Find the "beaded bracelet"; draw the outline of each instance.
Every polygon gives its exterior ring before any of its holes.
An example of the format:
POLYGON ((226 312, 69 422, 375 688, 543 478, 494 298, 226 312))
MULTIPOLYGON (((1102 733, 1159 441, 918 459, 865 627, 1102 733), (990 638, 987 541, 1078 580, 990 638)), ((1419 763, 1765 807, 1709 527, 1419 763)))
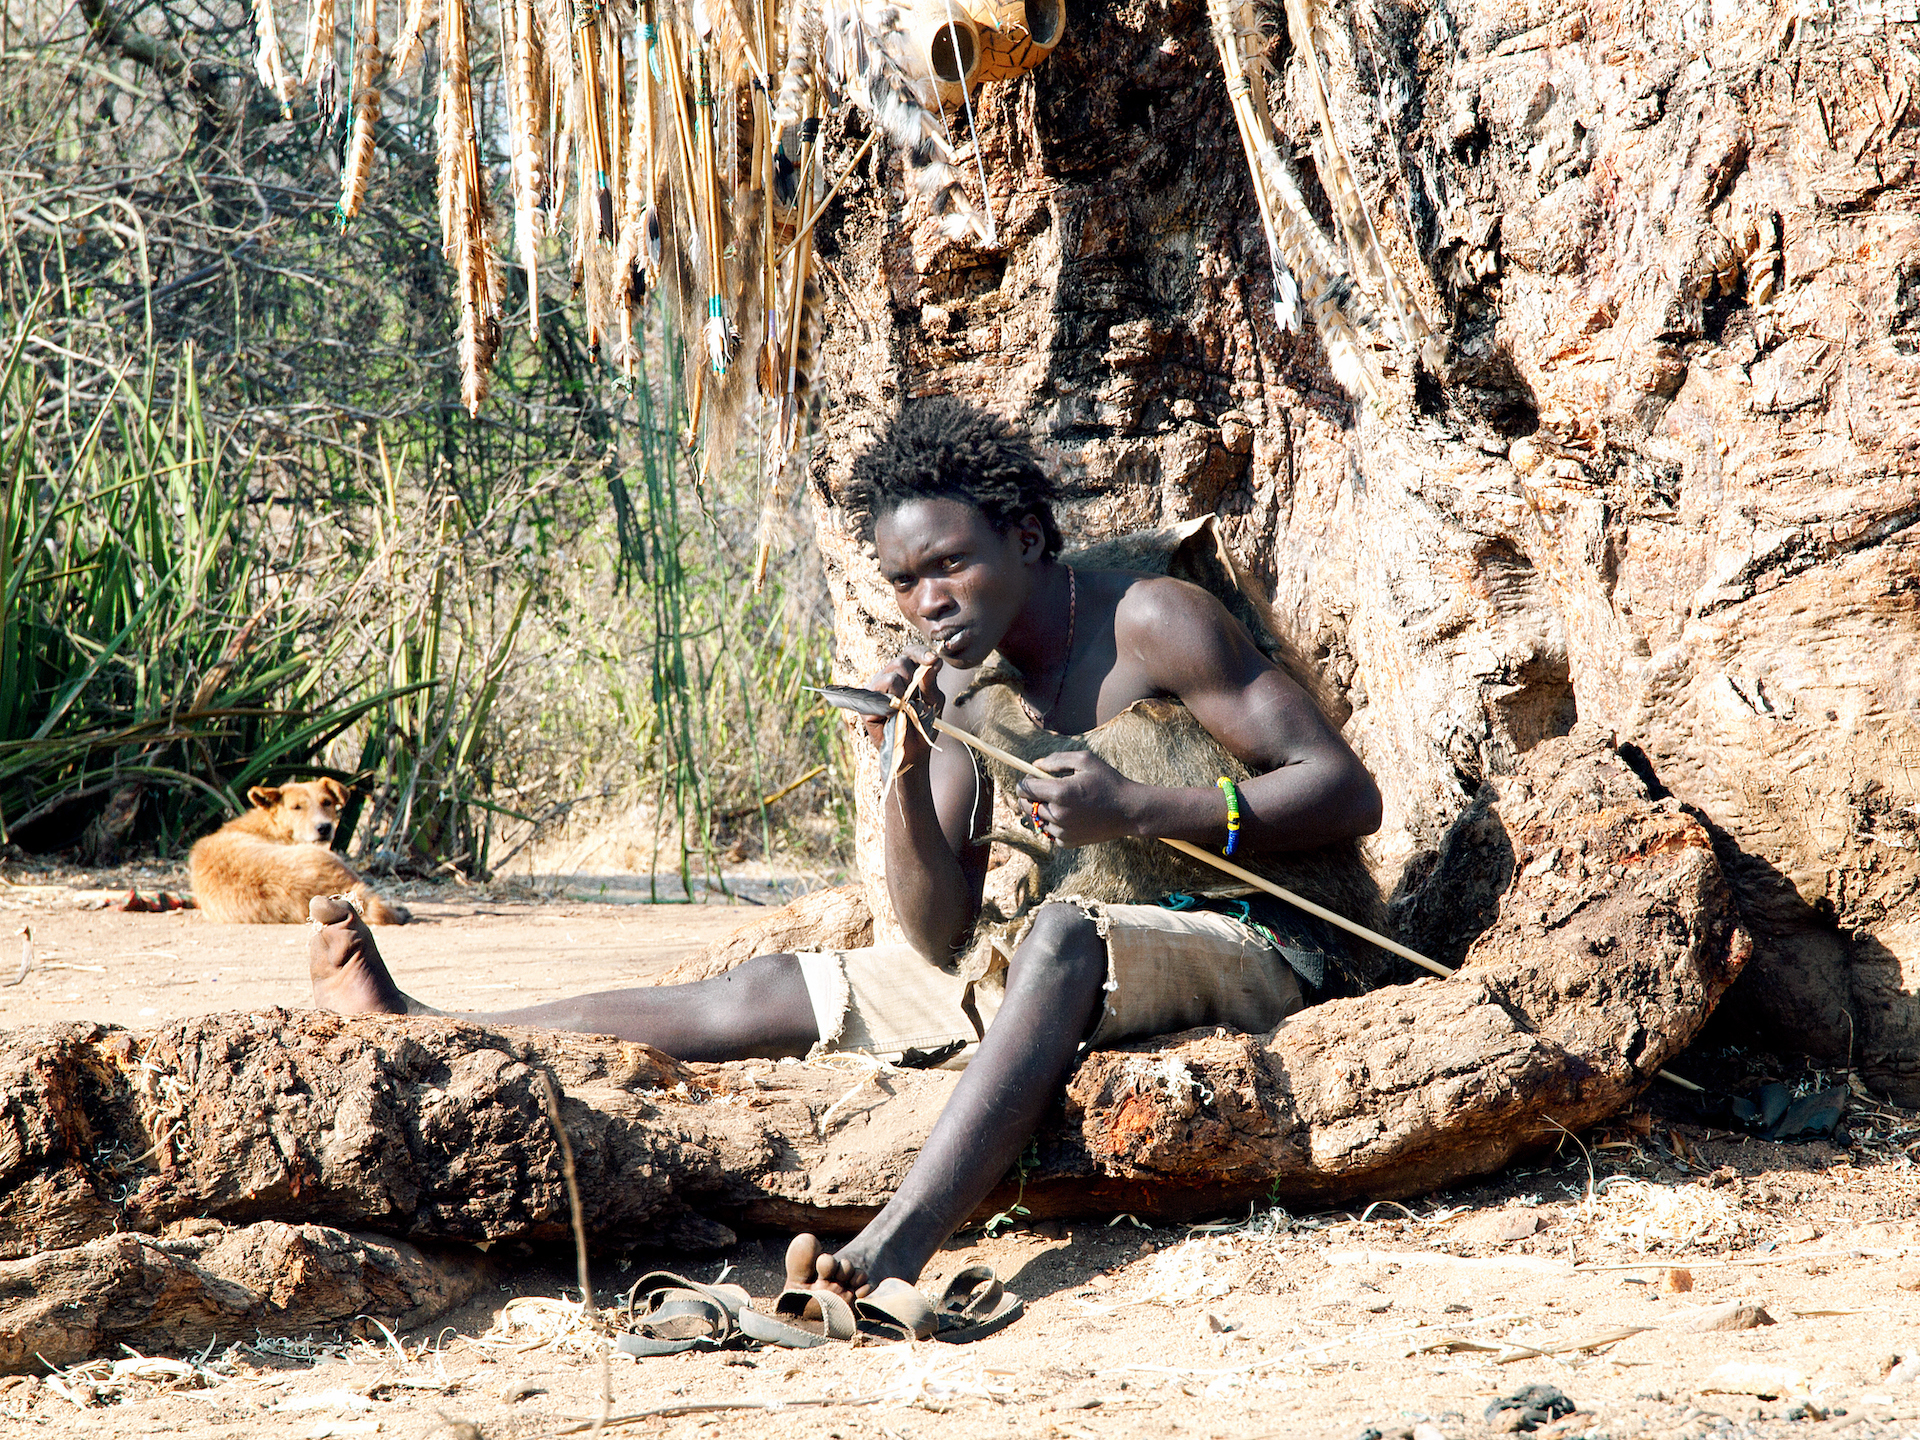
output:
POLYGON ((1226 842, 1222 854, 1230 857, 1236 848, 1241 822, 1241 815, 1237 789, 1232 779, 1222 776, 1215 783, 1225 796, 1228 814, 1226 842))

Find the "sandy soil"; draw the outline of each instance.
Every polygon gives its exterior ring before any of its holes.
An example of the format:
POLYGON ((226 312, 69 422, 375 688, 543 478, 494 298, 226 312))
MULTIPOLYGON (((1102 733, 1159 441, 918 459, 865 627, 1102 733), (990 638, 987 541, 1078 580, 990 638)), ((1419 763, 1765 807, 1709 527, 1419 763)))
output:
MULTIPOLYGON (((1474 1188, 1351 1213, 1222 1217, 1222 1229, 1143 1229, 1128 1217, 956 1236, 924 1279, 929 1290, 972 1261, 988 1261, 1029 1304, 1023 1320, 972 1347, 877 1345, 611 1361, 612 1414, 633 1417, 619 1432, 685 1437, 1194 1436, 1435 1440, 1503 1433, 1515 1410, 1487 1419, 1488 1405, 1532 1385, 1553 1385, 1580 1408, 1536 1432, 1557 1437, 1919 1435, 1920 1334, 1920 1119, 1860 1096, 1841 1141, 1778 1146, 1730 1134, 1701 1103, 1663 1089, 1632 1115, 1474 1188)), ((569 1256, 508 1254, 503 1285, 397 1349, 377 1330, 289 1342, 224 1336, 186 1379, 145 1378, 105 1360, 55 1378, 0 1380, 0 1434, 530 1437, 562 1434, 598 1412, 601 1370, 576 1325, 552 1345, 497 1328, 509 1299, 572 1294, 569 1256)), ((304 931, 75 908, 110 888, 179 886, 179 877, 119 873, 0 885, 0 939, 30 922, 39 963, 20 986, 0 990, 0 1024, 92 1017, 133 1025, 177 1014, 295 1002, 305 993, 304 931)), ((485 1006, 622 983, 658 970, 752 916, 746 908, 519 902, 508 895, 418 889, 405 895, 423 923, 380 933, 404 985, 437 1002, 485 1006)), ((784 1237, 762 1236, 721 1257, 595 1256, 594 1281, 603 1300, 658 1264, 774 1294, 784 1237)), ((1739 1092, 1770 1078, 1806 1086, 1833 1082, 1767 1056, 1690 1056, 1689 1068, 1739 1092)), ((0 954, 0 978, 15 973, 11 940, 0 954)))
MULTIPOLYGON (((306 926, 214 925, 190 909, 146 915, 99 907, 135 888, 148 900, 160 889, 177 896, 187 887, 180 870, 131 869, 73 875, 15 872, 0 882, 0 981, 18 973, 18 927, 30 925, 35 963, 24 983, 0 990, 0 1024, 13 1026, 84 1017, 134 1027, 182 1015, 274 1005, 299 1006, 310 1001, 306 926)), ((659 971, 753 919, 756 906, 723 903, 654 905, 579 901, 564 890, 559 898, 537 900, 518 886, 485 891, 415 884, 382 887, 414 911, 413 924, 377 929, 379 944, 402 988, 444 1008, 482 1011, 630 984, 659 971)), ((645 894, 642 882, 594 877, 590 893, 645 894)))

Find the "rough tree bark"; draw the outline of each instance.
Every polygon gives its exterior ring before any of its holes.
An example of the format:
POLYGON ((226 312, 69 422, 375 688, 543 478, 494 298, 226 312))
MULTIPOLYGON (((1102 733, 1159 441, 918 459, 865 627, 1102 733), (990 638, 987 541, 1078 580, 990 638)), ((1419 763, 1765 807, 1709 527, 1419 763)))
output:
POLYGON ((193 1352, 214 1339, 263 1334, 301 1335, 352 1328, 359 1317, 373 1317, 397 1331, 424 1326, 470 1298, 490 1276, 491 1266, 469 1248, 436 1252, 374 1235, 354 1235, 319 1225, 266 1221, 239 1227, 188 1221, 164 1236, 118 1234, 0 1264, 0 1373, 36 1372, 42 1364, 63 1366, 128 1345, 141 1352, 193 1352))
MULTIPOLYGON (((857 1063, 682 1065, 644 1046, 544 1031, 485 1029, 454 1020, 275 1011, 182 1019, 140 1034, 82 1023, 0 1035, 0 1371, 50 1343, 68 1352, 162 1329, 176 1344, 238 1314, 264 1326, 328 1313, 359 1286, 389 1312, 446 1301, 445 1280, 412 1245, 565 1238, 569 1212, 558 1148, 543 1109, 542 1071, 559 1083, 589 1231, 601 1248, 726 1246, 740 1223, 846 1231, 860 1227, 896 1189, 957 1079, 951 1072, 883 1071, 857 1063), (277 1247, 327 1258, 274 1288, 251 1257, 277 1247), (148 1239, 209 1221, 247 1228, 185 1255, 148 1239), (386 1250, 343 1229, 405 1237, 386 1250), (180 1314, 155 1320, 145 1301, 180 1314)), ((1445 851, 1459 893, 1500 913, 1468 950, 1463 972, 1312 1008, 1263 1037, 1203 1031, 1087 1058, 1039 1140, 1039 1166, 1026 1174, 1022 1202, 1037 1215, 1218 1213, 1258 1198, 1296 1203, 1415 1194, 1484 1171, 1620 1108, 1691 1040, 1750 953, 1706 831, 1671 799, 1656 801, 1595 730, 1540 745, 1517 774, 1490 787, 1445 851)))
MULTIPOLYGON (((1074 11, 1067 40, 1032 76, 977 97, 999 244, 959 248, 898 201, 896 172, 872 160, 820 232, 829 283, 828 396, 813 488, 846 676, 866 675, 905 636, 834 495, 848 460, 905 397, 960 393, 1032 423, 1069 493, 1068 529, 1087 538, 1210 514, 1352 709, 1346 732, 1383 782, 1390 808, 1376 858, 1415 943, 1442 943, 1414 919, 1457 925, 1426 893, 1442 837, 1479 787, 1579 718, 1611 728, 1636 765, 1709 824, 1759 949, 1729 1013, 1767 1039, 1859 1064, 1870 1086, 1920 1104, 1920 371, 1919 28, 1856 6, 1671 7, 1646 0, 1529 0, 1468 7, 1394 0, 1330 4, 1335 116, 1386 244, 1444 332, 1439 373, 1398 376, 1387 404, 1356 408, 1331 379, 1314 338, 1276 332, 1257 213, 1199 0, 1097 0, 1074 11)), ((1285 127, 1303 156, 1315 126, 1289 42, 1279 40, 1285 127)), ((868 785, 862 839, 874 855, 876 786, 868 785)))

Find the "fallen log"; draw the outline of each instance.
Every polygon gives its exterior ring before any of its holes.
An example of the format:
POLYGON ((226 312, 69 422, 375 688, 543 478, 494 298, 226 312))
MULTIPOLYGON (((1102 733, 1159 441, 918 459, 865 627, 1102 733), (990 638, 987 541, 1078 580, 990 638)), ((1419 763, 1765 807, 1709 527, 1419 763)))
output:
POLYGON ((182 1353, 200 1350, 211 1340, 249 1338, 258 1333, 293 1335, 336 1332, 366 1316, 398 1332, 423 1326, 472 1297, 496 1268, 470 1249, 441 1255, 381 1236, 353 1235, 329 1227, 269 1221, 231 1229, 212 1222, 191 1223, 165 1236, 119 1234, 0 1265, 0 1374, 70 1364, 128 1345, 142 1352, 182 1353))
MULTIPOLYGON (((542 1111, 541 1071, 560 1086, 590 1236, 600 1248, 726 1246, 740 1223, 852 1231, 896 1189, 952 1088, 952 1073, 887 1070, 857 1059, 684 1065, 642 1044, 433 1018, 343 1017, 324 1012, 273 1010, 182 1019, 144 1032, 80 1023, 0 1034, 0 1258, 80 1245, 116 1230, 152 1234, 186 1218, 327 1224, 430 1242, 563 1239, 570 1225, 558 1147, 542 1111)), ((1464 835, 1511 848, 1514 878, 1459 974, 1318 1005, 1264 1037, 1200 1032, 1086 1058, 1025 1177, 1022 1202, 1034 1215, 1215 1213, 1255 1199, 1297 1204, 1412 1194, 1483 1173, 1622 1107, 1690 1041, 1750 952, 1704 829, 1671 801, 1655 802, 1601 739, 1581 731, 1540 744, 1464 835)))

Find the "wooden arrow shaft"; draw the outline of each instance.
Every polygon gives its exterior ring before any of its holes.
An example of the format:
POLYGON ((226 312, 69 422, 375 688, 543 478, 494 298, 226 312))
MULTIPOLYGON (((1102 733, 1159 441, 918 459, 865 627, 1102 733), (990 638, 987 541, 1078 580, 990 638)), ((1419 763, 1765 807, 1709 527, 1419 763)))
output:
MULTIPOLYGON (((1321 906, 1266 878, 1186 841, 1156 836, 1163 843, 1244 882, 1268 893, 1443 977, 1455 972, 1407 947, 1321 906)), ((1023 773, 1042 779, 1055 779, 1036 766, 942 719, 934 718, 936 729, 1023 773)))
MULTIPOLYGON (((1166 837, 1156 837, 1167 845, 1420 966, 1441 977, 1449 977, 1456 972, 1384 936, 1319 905, 1266 878, 1188 842, 1166 837)), ((1043 779, 1055 779, 1031 763, 937 716, 933 722, 935 729, 1023 773, 1043 779)), ((1704 1093, 1703 1087, 1665 1070, 1659 1070, 1657 1077, 1696 1093, 1704 1093)))

